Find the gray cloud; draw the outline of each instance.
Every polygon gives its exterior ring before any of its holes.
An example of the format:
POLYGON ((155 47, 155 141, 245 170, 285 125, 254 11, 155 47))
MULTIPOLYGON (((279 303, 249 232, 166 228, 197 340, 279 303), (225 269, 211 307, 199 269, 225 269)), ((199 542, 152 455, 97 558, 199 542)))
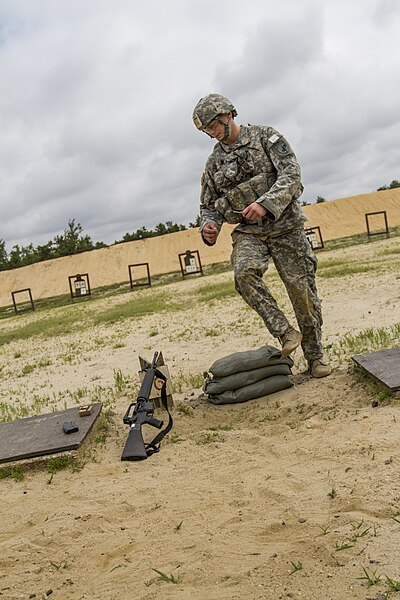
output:
POLYGON ((191 112, 199 97, 213 90, 229 95, 238 107, 239 121, 273 125, 287 136, 300 159, 306 189, 303 198, 312 202, 319 194, 330 199, 369 191, 398 177, 400 118, 398 114, 400 58, 396 35, 400 12, 399 3, 389 1, 336 1, 254 0, 247 8, 237 0, 222 3, 176 0, 166 3, 156 0, 137 5, 127 0, 112 4, 107 0, 44 0, 37 2, 3 0, 0 6, 0 128, 0 198, 1 214, 0 235, 10 248, 15 243, 44 243, 63 230, 69 218, 75 218, 94 239, 110 243, 136 228, 170 220, 186 223, 195 219, 198 209, 200 175, 213 142, 192 127, 191 112))

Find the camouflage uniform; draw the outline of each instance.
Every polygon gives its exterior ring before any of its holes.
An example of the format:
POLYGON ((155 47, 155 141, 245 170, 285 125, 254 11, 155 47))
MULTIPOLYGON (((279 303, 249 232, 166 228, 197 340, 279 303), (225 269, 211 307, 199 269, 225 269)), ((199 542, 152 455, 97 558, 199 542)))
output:
POLYGON ((207 161, 202 181, 200 216, 201 220, 200 233, 206 223, 213 222, 219 230, 224 222, 238 224, 232 233, 233 245, 231 260, 234 269, 235 287, 244 300, 260 315, 273 337, 281 337, 290 325, 263 281, 263 275, 268 267, 268 260, 272 258, 291 300, 299 327, 303 335, 302 346, 305 357, 309 362, 322 357, 321 331, 322 319, 321 309, 315 284, 315 275, 317 260, 304 233, 304 223, 306 219, 297 201, 303 191, 300 168, 294 153, 286 139, 270 126, 243 126, 236 142, 230 145, 217 143, 207 161), (241 215, 242 210, 256 200, 268 210, 267 215, 256 222, 248 222, 241 215))

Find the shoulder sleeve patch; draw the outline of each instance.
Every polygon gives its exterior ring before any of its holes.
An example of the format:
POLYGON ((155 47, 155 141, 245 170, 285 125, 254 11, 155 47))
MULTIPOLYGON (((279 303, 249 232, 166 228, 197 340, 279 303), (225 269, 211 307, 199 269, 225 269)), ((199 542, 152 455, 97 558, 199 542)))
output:
POLYGON ((272 146, 271 150, 275 151, 279 156, 284 157, 289 155, 294 154, 292 149, 289 143, 284 137, 280 137, 278 142, 272 146))

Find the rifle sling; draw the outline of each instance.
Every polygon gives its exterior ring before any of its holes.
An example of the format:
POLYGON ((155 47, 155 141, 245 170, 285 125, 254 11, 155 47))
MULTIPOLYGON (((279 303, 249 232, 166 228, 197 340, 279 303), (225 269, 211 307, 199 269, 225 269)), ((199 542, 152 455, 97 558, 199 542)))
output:
POLYGON ((164 437, 171 429, 173 425, 173 419, 168 407, 167 397, 166 390, 166 381, 163 376, 164 381, 161 390, 161 396, 162 404, 164 408, 167 412, 169 418, 167 426, 161 431, 157 434, 153 440, 145 445, 147 456, 150 456, 154 453, 159 452, 160 448, 160 443, 164 437))

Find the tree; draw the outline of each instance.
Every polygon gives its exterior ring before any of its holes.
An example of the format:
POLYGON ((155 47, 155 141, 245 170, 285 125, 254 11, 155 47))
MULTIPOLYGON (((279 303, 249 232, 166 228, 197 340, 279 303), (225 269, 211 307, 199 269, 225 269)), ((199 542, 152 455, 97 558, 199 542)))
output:
POLYGON ((382 186, 377 189, 377 191, 381 191, 391 189, 399 188, 400 186, 400 182, 397 180, 393 180, 390 184, 389 186, 385 185, 382 186))
POLYGON ((23 266, 31 264, 37 262, 37 255, 36 250, 31 242, 28 246, 22 247, 20 253, 21 261, 21 265, 23 266))
POLYGON ((322 203, 326 202, 325 198, 324 198, 320 196, 318 196, 316 200, 316 203, 322 203))
POLYGON ((182 224, 173 223, 172 221, 168 221, 165 223, 160 223, 156 225, 155 230, 147 230, 146 227, 139 228, 131 233, 127 233, 123 236, 122 240, 116 240, 115 243, 116 244, 123 242, 138 240, 167 234, 172 233, 179 231, 186 230, 186 226, 182 224))
POLYGON ((8 266, 9 269, 17 268, 21 266, 22 266, 21 251, 21 247, 20 249, 19 245, 14 245, 9 255, 8 266))
POLYGON ((200 227, 201 222, 200 215, 197 215, 195 220, 194 223, 190 222, 189 224, 189 228, 196 228, 200 227))
POLYGON ((55 256, 59 257, 71 255, 93 249, 93 244, 90 236, 82 236, 82 227, 79 223, 75 224, 75 219, 70 219, 68 223, 63 235, 55 236, 54 241, 55 256))
POLYGON ((4 240, 0 239, 0 271, 19 267, 50 259, 74 254, 94 249, 106 247, 103 242, 98 242, 94 245, 89 235, 83 235, 82 226, 73 219, 70 219, 62 235, 55 236, 54 240, 48 242, 35 248, 32 243, 22 247, 15 245, 9 254, 7 254, 4 240))
POLYGON ((9 268, 8 265, 8 257, 5 245, 5 241, 2 239, 0 239, 0 270, 6 270, 9 268))
POLYGON ((47 244, 37 246, 36 251, 37 261, 41 261, 48 260, 52 258, 54 258, 55 250, 53 245, 53 241, 50 241, 46 243, 47 244))

